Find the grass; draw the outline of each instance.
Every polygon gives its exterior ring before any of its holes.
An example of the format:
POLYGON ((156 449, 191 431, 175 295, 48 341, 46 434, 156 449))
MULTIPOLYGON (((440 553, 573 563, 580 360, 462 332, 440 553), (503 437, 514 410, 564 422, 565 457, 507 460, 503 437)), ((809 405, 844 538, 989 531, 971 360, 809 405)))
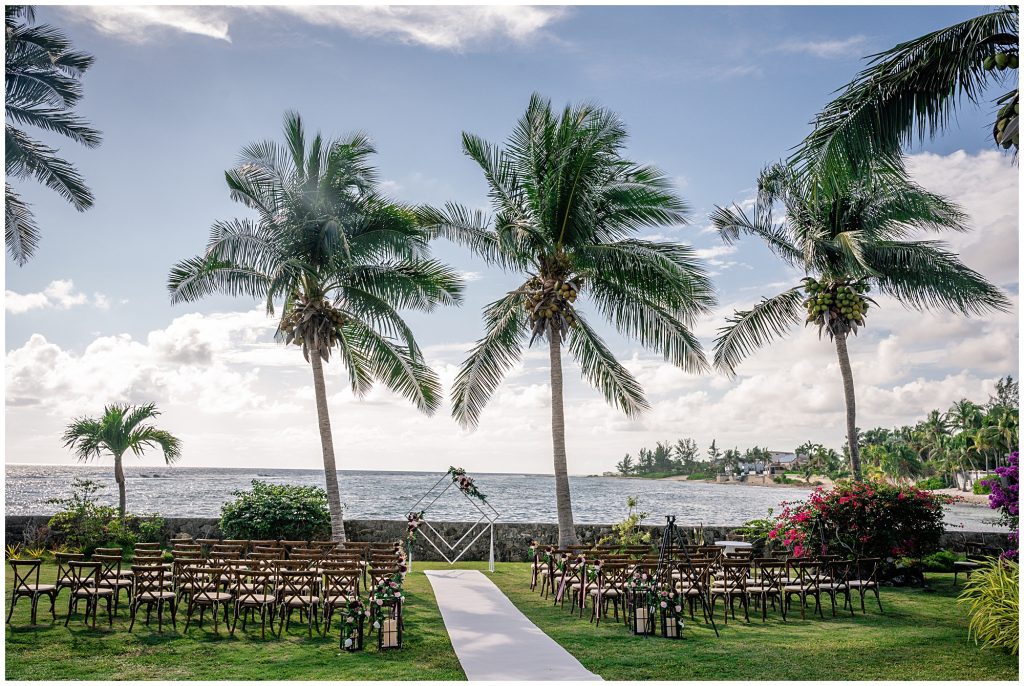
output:
MULTIPOLYGON (((763 625, 758 614, 747 625, 740 619, 725 626, 718 611, 720 639, 701 620, 686 625, 684 641, 634 637, 622 625, 610 620, 597 627, 559 608, 528 589, 529 567, 523 563, 499 563, 491 578, 528 617, 591 670, 608 680, 826 680, 1017 680, 1017 658, 997 650, 983 650, 967 639, 967 619, 956 603, 950 574, 928 574, 934 592, 884 588, 881 595, 885 612, 880 615, 870 596, 867 614, 832 616, 826 605, 824 620, 792 614, 786 624, 773 612, 763 625)), ((70 627, 44 625, 28 627, 29 607, 22 600, 6 633, 6 679, 204 679, 461 680, 465 678, 443 627, 424 569, 447 567, 442 563, 417 562, 407 581, 408 594, 406 647, 401 651, 379 654, 373 646, 353 655, 339 650, 337 628, 328 639, 307 637, 295 624, 285 638, 260 640, 258 628, 230 639, 223 626, 218 637, 207 623, 201 631, 192 627, 186 637, 168 630, 162 635, 137 623, 133 634, 127 634, 127 614, 123 608, 113 630, 84 628, 81 619, 73 618, 70 627)), ((485 569, 485 563, 460 563, 461 568, 485 569)), ((54 567, 47 563, 43 576, 53 579, 54 567)), ((66 593, 58 607, 59 618, 66 608, 66 593)), ((40 621, 48 622, 48 615, 40 610, 40 621)))
MULTIPOLYGON (((221 623, 219 634, 215 634, 208 614, 201 630, 194 623, 183 636, 184 613, 180 614, 177 633, 166 626, 163 634, 157 633, 155 616, 150 629, 138 620, 131 635, 127 632, 129 620, 124 601, 111 629, 107 628, 102 606, 96 629, 86 628, 80 614, 73 616, 67 629, 63 624, 69 592, 63 591, 57 603, 58 623, 51 625, 48 600, 41 599, 37 627, 30 626, 30 602, 20 599, 11 622, 6 629, 6 680, 68 680, 154 679, 253 680, 264 679, 325 680, 460 680, 466 679, 452 648, 426 577, 418 572, 407 576, 404 649, 378 654, 373 636, 362 653, 349 653, 340 649, 337 618, 329 636, 308 638, 302 622, 294 622, 283 638, 260 639, 259 624, 250 625, 243 636, 240 624, 233 639, 221 623)), ((52 563, 44 563, 41 583, 52 583, 56 570, 52 563)), ((12 575, 7 574, 5 599, 9 610, 12 575)))
POLYGON ((1018 679, 1017 658, 999 650, 982 650, 967 638, 967 618, 954 601, 959 589, 952 589, 952 574, 928 574, 933 594, 917 589, 882 588, 883 615, 870 595, 867 614, 861 615, 858 602, 855 618, 841 614, 833 619, 827 599, 823 619, 800 620, 798 611, 784 624, 778 614, 769 613, 768 621, 762 625, 759 612, 745 625, 741 614, 727 625, 721 620, 721 604, 716 616, 721 638, 699 619, 687 623, 684 633, 687 640, 672 641, 656 637, 646 639, 632 636, 621 623, 602 621, 600 628, 589 623, 589 608, 581 619, 528 589, 529 571, 527 564, 499 564, 492 579, 535 624, 577 657, 584 666, 608 680, 1014 680, 1018 679))

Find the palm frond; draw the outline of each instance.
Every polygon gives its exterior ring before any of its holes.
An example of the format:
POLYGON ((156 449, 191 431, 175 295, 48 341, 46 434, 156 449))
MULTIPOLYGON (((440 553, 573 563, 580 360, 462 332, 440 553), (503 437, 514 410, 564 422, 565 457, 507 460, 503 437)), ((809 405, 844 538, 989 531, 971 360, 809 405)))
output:
POLYGON ((726 326, 719 329, 714 344, 714 367, 732 376, 740 362, 752 352, 768 343, 774 338, 784 335, 790 328, 800 322, 800 308, 803 296, 799 288, 795 287, 771 298, 764 298, 750 310, 737 311, 729 318, 726 326))
POLYGON ((8 252, 13 260, 20 266, 24 266, 34 254, 38 246, 40 238, 40 232, 29 205, 11 188, 9 184, 5 184, 5 239, 8 252))
POLYGON ((475 427, 486 404, 506 374, 520 359, 526 338, 526 326, 527 320, 522 308, 525 298, 521 292, 514 291, 487 306, 484 313, 486 335, 478 341, 462 365, 452 387, 452 414, 463 427, 475 427))
POLYGON ((570 327, 567 342, 570 353, 580 365, 584 378, 601 393, 609 403, 629 417, 637 417, 650 407, 639 383, 635 378, 614 356, 603 341, 582 316, 577 316, 574 326, 570 327))
POLYGON ((1011 304, 1005 295, 980 274, 968 267, 940 241, 903 241, 899 242, 875 242, 865 249, 865 257, 877 273, 876 281, 881 292, 891 295, 904 304, 916 309, 937 308, 968 315, 979 314, 988 310, 1009 311, 1011 304))
POLYGON ((828 180, 880 167, 902 170, 901 148, 912 143, 916 134, 922 140, 946 129, 962 99, 977 104, 991 76, 983 68, 983 60, 1005 44, 997 37, 1004 34, 1016 46, 1019 14, 1017 7, 1005 7, 927 34, 872 56, 868 66, 814 119, 814 129, 794 151, 789 160, 802 175, 828 180))

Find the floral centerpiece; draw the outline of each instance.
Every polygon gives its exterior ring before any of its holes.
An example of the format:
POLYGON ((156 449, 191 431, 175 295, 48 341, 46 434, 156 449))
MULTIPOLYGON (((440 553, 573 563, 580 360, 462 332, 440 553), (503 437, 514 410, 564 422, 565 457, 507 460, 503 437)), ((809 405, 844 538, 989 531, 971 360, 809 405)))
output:
POLYGON ((653 577, 641 570, 635 570, 626 581, 626 588, 629 601, 629 616, 630 630, 635 634, 653 634, 656 584, 653 577))
POLYGON ((371 591, 369 600, 373 619, 372 627, 376 630, 381 629, 382 613, 384 608, 391 605, 404 603, 405 597, 403 590, 404 575, 400 571, 385 578, 381 579, 371 591))
POLYGON ((451 476, 452 480, 465 495, 478 499, 482 502, 486 502, 486 497, 476 486, 473 479, 469 477, 464 469, 450 466, 448 473, 451 476))
POLYGON ((656 593, 655 599, 662 616, 662 631, 666 638, 680 638, 684 623, 682 597, 676 590, 659 589, 656 593))
POLYGON ((342 617, 342 645, 345 650, 352 651, 361 650, 363 642, 363 620, 370 615, 369 609, 365 606, 361 600, 352 600, 343 608, 342 617))
POLYGON ((1019 452, 1013 452, 1008 459, 1008 466, 996 468, 997 479, 989 479, 985 481, 991 488, 989 499, 989 507, 1000 512, 999 523, 1010 528, 1009 540, 1010 549, 1003 553, 1002 558, 1017 559, 1019 554, 1019 452))

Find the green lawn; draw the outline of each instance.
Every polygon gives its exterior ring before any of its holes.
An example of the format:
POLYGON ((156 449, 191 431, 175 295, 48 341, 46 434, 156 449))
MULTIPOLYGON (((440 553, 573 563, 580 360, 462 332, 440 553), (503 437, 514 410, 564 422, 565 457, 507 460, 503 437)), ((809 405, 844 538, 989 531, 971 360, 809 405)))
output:
POLYGON ((720 639, 700 620, 686 625, 683 642, 631 636, 623 624, 602 621, 600 628, 589 623, 589 609, 582 620, 528 590, 528 565, 499 565, 492 579, 530 619, 579 659, 584 666, 608 680, 718 680, 1017 680, 1017 658, 999 651, 982 650, 967 640, 966 620, 956 605, 951 573, 929 576, 934 594, 919 590, 882 588, 883 615, 869 604, 867 614, 850 618, 849 613, 832 618, 829 605, 824 608, 825 619, 800 620, 798 612, 785 623, 775 613, 762 625, 759 614, 747 625, 740 619, 725 626, 721 619, 721 604, 716 619, 721 635, 720 639))
MULTIPOLYGON (((592 670, 606 679, 731 680, 841 680, 854 679, 1017 680, 1017 659, 999 651, 982 650, 966 640, 966 623, 956 603, 950 575, 930 575, 934 593, 908 589, 883 589, 884 615, 869 606, 867 615, 830 617, 800 620, 798 614, 785 623, 774 614, 762 625, 759 615, 748 624, 719 621, 720 639, 700 621, 687 625, 685 641, 632 637, 622 625, 610 621, 598 627, 573 616, 528 590, 528 564, 500 562, 492 579, 527 616, 592 670)), ((28 627, 28 603, 19 606, 6 634, 7 679, 391 679, 465 679, 440 620, 424 568, 445 568, 445 564, 417 562, 406 583, 408 591, 406 649, 379 655, 372 646, 360 655, 339 651, 337 628, 330 639, 308 638, 295 624, 287 638, 260 640, 258 629, 231 639, 222 625, 219 637, 208 624, 201 631, 191 627, 188 637, 167 630, 162 636, 137 624, 134 633, 128 635, 126 613, 115 620, 115 631, 86 629, 78 618, 66 630, 62 623, 28 627)), ((485 569, 485 563, 462 563, 459 567, 485 569)), ((52 579, 55 568, 47 564, 43 574, 52 579)), ((67 595, 57 611, 62 619, 67 595)))
MULTIPOLYGON (((283 639, 269 636, 261 641, 258 623, 242 636, 240 623, 234 639, 221 623, 219 635, 214 633, 208 614, 201 631, 194 624, 183 637, 184 615, 180 617, 177 634, 166 626, 163 635, 157 633, 155 618, 150 630, 137 620, 133 633, 128 633, 128 614, 123 604, 112 630, 106 628, 102 607, 96 630, 85 627, 79 614, 73 617, 68 628, 62 626, 69 592, 63 591, 57 604, 58 623, 51 626, 47 599, 40 600, 39 627, 30 627, 29 599, 21 599, 6 633, 6 678, 10 680, 61 679, 255 680, 260 679, 333 680, 465 680, 465 676, 454 653, 440 617, 429 582, 423 574, 410 574, 407 580, 406 630, 403 650, 378 653, 374 636, 362 653, 350 653, 340 650, 337 618, 329 638, 308 638, 302 625, 294 621, 283 639)), ((55 566, 46 563, 42 574, 44 584, 55 577, 55 566)), ((5 597, 8 609, 12 579, 8 569, 5 597)))

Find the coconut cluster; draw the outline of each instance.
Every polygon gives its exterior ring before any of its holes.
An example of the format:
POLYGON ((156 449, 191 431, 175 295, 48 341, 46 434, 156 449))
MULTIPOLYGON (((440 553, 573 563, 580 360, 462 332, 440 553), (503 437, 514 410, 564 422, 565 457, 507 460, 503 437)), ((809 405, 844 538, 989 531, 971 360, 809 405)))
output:
POLYGON ((826 327, 833 333, 852 330, 856 332, 857 326, 864 326, 864 317, 869 308, 870 299, 864 295, 870 290, 866 284, 858 282, 826 282, 809 277, 804 280, 804 289, 808 296, 804 302, 807 313, 806 323, 826 327))
POLYGON ((313 300, 299 299, 281 320, 279 330, 285 335, 286 343, 306 347, 320 349, 333 347, 338 341, 338 330, 345 322, 345 315, 327 300, 313 300))
POLYGON ((986 57, 983 63, 984 69, 988 71, 995 69, 1002 71, 1008 68, 1015 69, 1019 68, 1019 57, 1017 51, 1009 50, 995 53, 986 57))
POLYGON ((1003 104, 998 112, 993 130, 993 136, 997 144, 1002 145, 1003 149, 1008 149, 1011 145, 1019 147, 1019 131, 1016 127, 1012 127, 1012 135, 1007 135, 1007 130, 1011 122, 1019 117, 1019 90, 1014 93, 1012 98, 1003 104))
POLYGON ((524 286, 526 297, 522 306, 529 314, 534 337, 542 335, 549 325, 565 332, 576 320, 572 305, 577 299, 583 281, 579 278, 562 280, 554 278, 533 277, 524 286))

